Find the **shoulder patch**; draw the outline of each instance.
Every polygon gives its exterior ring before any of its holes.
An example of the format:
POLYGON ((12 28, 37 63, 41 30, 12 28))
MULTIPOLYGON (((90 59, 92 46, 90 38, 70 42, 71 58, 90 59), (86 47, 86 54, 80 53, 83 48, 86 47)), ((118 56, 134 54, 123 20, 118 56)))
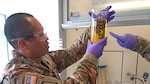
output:
POLYGON ((24 82, 24 84, 36 84, 37 80, 37 76, 26 76, 24 82))

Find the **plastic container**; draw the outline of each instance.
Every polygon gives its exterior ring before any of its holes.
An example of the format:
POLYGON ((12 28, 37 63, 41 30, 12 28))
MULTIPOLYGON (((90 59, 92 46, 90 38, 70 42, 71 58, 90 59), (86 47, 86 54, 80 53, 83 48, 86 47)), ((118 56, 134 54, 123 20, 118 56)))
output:
POLYGON ((103 66, 98 66, 98 77, 99 75, 98 80, 98 84, 108 84, 107 79, 107 75, 106 71, 107 65, 101 65, 103 66))
POLYGON ((92 9, 92 13, 91 20, 92 21, 91 24, 90 29, 90 33, 91 39, 90 39, 92 43, 96 43, 97 42, 106 36, 107 22, 106 18, 105 17, 107 16, 100 14, 97 16, 95 18, 93 14, 97 15, 98 13, 97 14, 96 10, 92 9))

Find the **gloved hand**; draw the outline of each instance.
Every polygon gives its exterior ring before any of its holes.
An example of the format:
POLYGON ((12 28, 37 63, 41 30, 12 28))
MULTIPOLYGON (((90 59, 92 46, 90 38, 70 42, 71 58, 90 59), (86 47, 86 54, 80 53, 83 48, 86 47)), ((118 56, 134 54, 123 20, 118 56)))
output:
POLYGON ((90 40, 88 40, 88 44, 87 48, 86 53, 88 53, 92 54, 98 58, 101 56, 105 45, 107 44, 107 37, 106 37, 102 39, 96 43, 92 44, 90 40))
POLYGON ((120 36, 112 32, 109 32, 111 36, 112 36, 117 39, 117 41, 119 45, 128 49, 133 49, 135 46, 138 40, 136 36, 131 34, 126 34, 122 36, 120 36))
POLYGON ((110 11, 108 10, 110 10, 112 6, 107 6, 105 9, 101 10, 98 14, 93 14, 92 12, 91 10, 89 13, 89 14, 92 18, 92 13, 93 15, 93 19, 94 18, 96 18, 100 16, 100 15, 104 15, 107 20, 107 22, 109 22, 114 19, 115 10, 114 12, 114 10, 110 11))

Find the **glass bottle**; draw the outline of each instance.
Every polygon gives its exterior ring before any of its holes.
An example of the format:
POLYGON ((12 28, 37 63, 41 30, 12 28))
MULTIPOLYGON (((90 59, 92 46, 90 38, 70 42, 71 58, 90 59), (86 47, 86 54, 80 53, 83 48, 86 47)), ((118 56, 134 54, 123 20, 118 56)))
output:
POLYGON ((97 42, 106 36, 107 22, 107 20, 105 14, 101 14, 100 12, 99 15, 95 9, 92 9, 91 22, 92 20, 90 28, 90 33, 91 39, 90 39, 92 43, 96 43, 97 42), (94 14, 96 15, 93 15, 94 14))

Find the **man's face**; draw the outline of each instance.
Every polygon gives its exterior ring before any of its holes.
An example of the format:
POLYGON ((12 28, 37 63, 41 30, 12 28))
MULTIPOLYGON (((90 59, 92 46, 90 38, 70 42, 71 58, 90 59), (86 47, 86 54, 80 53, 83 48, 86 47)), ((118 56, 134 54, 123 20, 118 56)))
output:
POLYGON ((48 47, 49 49, 48 42, 48 37, 45 35, 44 30, 40 23, 39 24, 39 20, 38 22, 35 18, 29 18, 28 20, 33 24, 31 25, 35 25, 36 29, 35 33, 34 34, 35 37, 30 40, 29 43, 28 47, 29 49, 30 54, 34 57, 40 57, 47 53, 48 53, 48 47))

